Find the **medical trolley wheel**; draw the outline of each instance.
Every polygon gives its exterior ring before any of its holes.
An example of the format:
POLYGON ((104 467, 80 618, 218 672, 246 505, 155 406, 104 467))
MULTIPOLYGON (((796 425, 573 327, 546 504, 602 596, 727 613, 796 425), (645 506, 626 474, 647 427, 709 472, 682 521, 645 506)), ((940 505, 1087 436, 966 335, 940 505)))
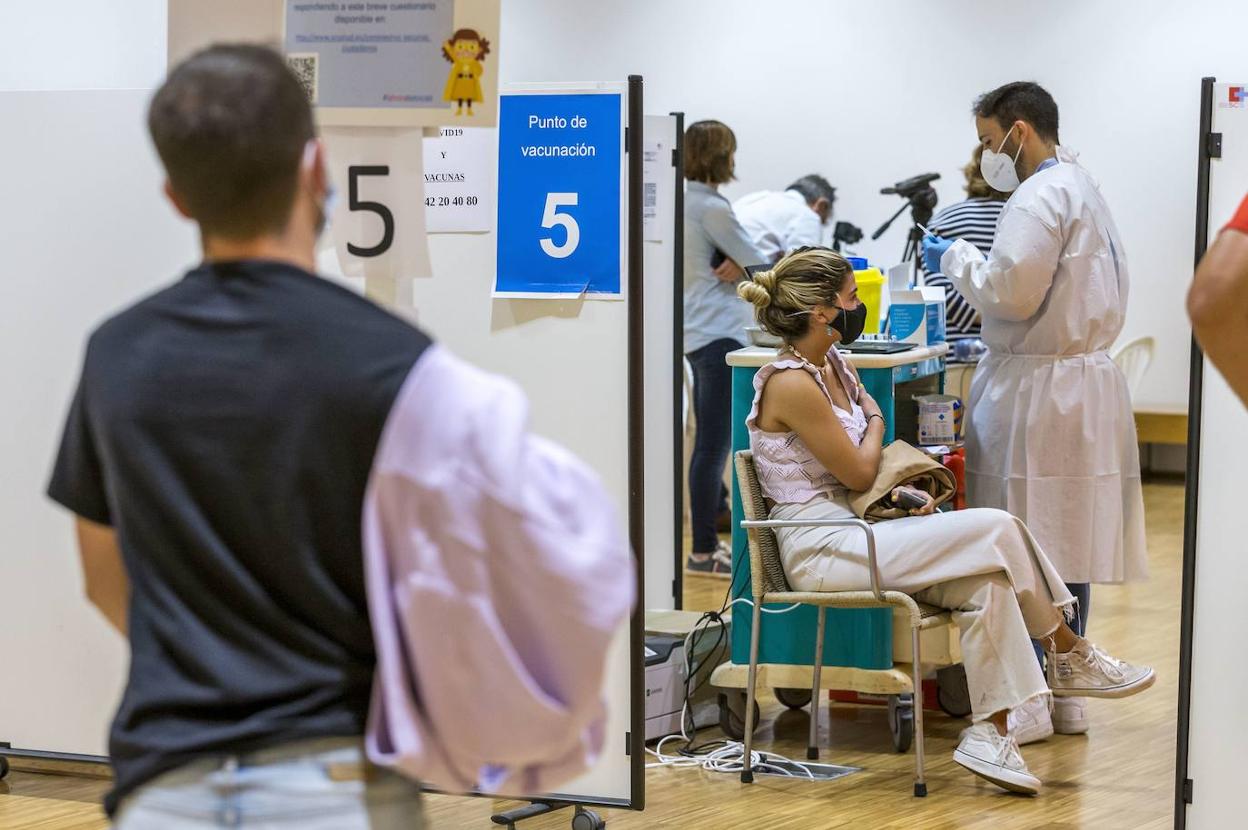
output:
MULTIPOLYGON (((719 726, 726 736, 732 741, 743 741, 745 736, 745 720, 744 716, 746 699, 745 693, 738 691, 720 692, 718 697, 719 713, 719 726)), ((755 700, 754 707, 754 726, 756 731, 762 714, 759 705, 755 700)))
POLYGON ((775 696, 780 703, 792 710, 799 710, 810 704, 812 697, 812 692, 810 688, 775 688, 774 691, 775 696))
POLYGON ((959 718, 964 718, 971 714, 971 707, 964 666, 960 663, 937 670, 937 703, 944 712, 952 717, 959 718))
POLYGON ((912 743, 914 732, 914 719, 913 696, 905 693, 905 695, 890 695, 888 699, 888 712, 889 724, 895 751, 899 753, 904 753, 908 751, 912 743))
POLYGON ((578 807, 571 823, 572 830, 604 830, 607 826, 605 821, 595 812, 578 807))

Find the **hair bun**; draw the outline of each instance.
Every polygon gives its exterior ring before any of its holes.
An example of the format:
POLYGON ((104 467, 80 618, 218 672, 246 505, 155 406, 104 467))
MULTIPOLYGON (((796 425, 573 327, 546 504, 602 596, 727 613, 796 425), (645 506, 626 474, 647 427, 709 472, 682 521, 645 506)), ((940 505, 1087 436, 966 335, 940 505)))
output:
POLYGON ((738 293, 741 298, 749 302, 758 309, 764 309, 772 304, 776 278, 773 269, 756 273, 752 278, 741 283, 738 287, 738 293))

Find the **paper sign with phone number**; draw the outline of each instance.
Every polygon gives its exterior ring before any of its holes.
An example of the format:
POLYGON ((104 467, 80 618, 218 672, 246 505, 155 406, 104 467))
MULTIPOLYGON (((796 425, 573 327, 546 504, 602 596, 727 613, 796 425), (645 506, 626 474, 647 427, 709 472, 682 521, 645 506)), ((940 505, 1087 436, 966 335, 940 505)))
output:
POLYGON ((497 134, 495 129, 444 127, 427 131, 423 146, 426 220, 428 233, 478 233, 493 230, 494 214, 493 188, 497 134))

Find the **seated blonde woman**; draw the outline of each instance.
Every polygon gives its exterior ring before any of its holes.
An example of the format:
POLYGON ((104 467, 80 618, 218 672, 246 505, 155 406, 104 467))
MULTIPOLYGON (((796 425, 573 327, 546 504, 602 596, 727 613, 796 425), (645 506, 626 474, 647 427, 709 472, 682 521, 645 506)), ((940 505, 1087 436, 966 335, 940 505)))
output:
MULTIPOLYGON (((1121 662, 1073 632, 1063 617, 1072 613, 1075 600, 1024 524, 1004 511, 982 509, 934 514, 931 499, 911 517, 878 524, 874 527, 882 586, 904 592, 923 602, 951 610, 959 628, 974 721, 963 733, 953 759, 973 773, 1011 791, 1035 794, 1042 784, 1027 768, 1006 720, 1011 710, 1050 695, 1122 698, 1142 691, 1154 683, 1153 669, 1121 662), (1033 638, 1047 644, 1047 683, 1030 643, 1033 638)), ((774 504, 772 519, 803 520, 851 518, 846 492, 869 490, 878 473, 885 429, 881 411, 835 346, 860 336, 867 311, 858 298, 854 272, 843 257, 825 248, 800 249, 738 287, 740 295, 754 305, 760 326, 785 341, 776 361, 760 369, 754 381, 756 394, 747 424, 762 491, 774 504)), ((790 583, 798 591, 866 590, 869 584, 865 536, 855 528, 777 529, 780 552, 790 583)))

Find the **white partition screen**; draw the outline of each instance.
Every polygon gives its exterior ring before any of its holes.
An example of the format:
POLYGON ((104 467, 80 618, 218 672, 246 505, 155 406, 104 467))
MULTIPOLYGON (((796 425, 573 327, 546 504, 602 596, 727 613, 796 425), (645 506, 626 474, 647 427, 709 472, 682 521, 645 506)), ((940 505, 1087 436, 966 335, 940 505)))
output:
MULTIPOLYGON (((1248 734, 1248 710, 1238 702, 1239 691, 1248 685, 1248 662, 1244 661, 1243 605, 1248 594, 1248 568, 1245 563, 1248 516, 1242 500, 1244 470, 1248 468, 1248 413, 1213 365, 1196 352, 1192 369, 1192 440, 1189 444, 1188 511, 1186 523, 1184 605, 1184 672, 1190 679, 1190 687, 1181 685, 1179 750, 1175 826, 1206 830, 1243 826, 1242 757, 1248 734)), ((1248 84, 1217 83, 1206 78, 1202 95, 1201 202, 1198 206, 1201 242, 1211 243, 1248 191, 1248 84)))
MULTIPOLYGON (((630 448, 630 406, 639 403, 643 408, 646 446, 651 439, 652 408, 662 408, 661 420, 670 412, 671 374, 650 349, 652 326, 662 326, 662 309, 651 309, 650 299, 659 292, 670 298, 670 290, 651 288, 668 272, 644 273, 644 285, 629 284, 625 302, 578 299, 492 299, 496 266, 496 230, 483 234, 438 234, 429 236, 432 277, 415 279, 411 290, 418 324, 460 355, 518 381, 530 398, 532 427, 586 459, 603 478, 624 517, 633 501, 630 448), (638 301, 645 311, 644 362, 644 384, 642 401, 630 401, 630 311, 638 301)), ((642 807, 641 744, 636 740, 635 674, 640 667, 640 645, 633 647, 637 619, 621 628, 610 650, 604 693, 608 703, 607 745, 597 765, 582 777, 559 789, 554 798, 612 806, 642 807)), ((653 498, 649 488, 662 486, 650 471, 649 452, 643 460, 644 516, 629 516, 631 525, 641 519, 644 552, 652 540, 651 520, 670 528, 670 501, 653 498)), ((664 337, 654 334, 655 343, 670 343, 670 308, 664 337)), ((670 559, 671 538, 655 541, 670 559)), ((670 457, 662 459, 662 474, 670 474, 670 457)), ((670 421, 664 420, 661 428, 670 433, 670 421)), ((669 367, 671 351, 663 349, 669 367)), ((630 269, 630 281, 638 275, 630 269)))
POLYGON ((643 146, 643 229, 645 256, 645 432, 646 552, 644 609, 668 610, 679 606, 677 568, 680 541, 680 521, 676 513, 678 485, 672 473, 673 461, 682 450, 672 426, 679 400, 675 359, 676 348, 672 332, 677 320, 677 308, 672 299, 676 273, 677 235, 683 226, 678 216, 676 151, 678 140, 678 119, 674 116, 645 116, 643 146))
MULTIPOLYGON (((0 710, 0 742, 23 754, 100 757, 106 754, 106 732, 127 671, 125 644, 84 598, 70 519, 42 495, 89 330, 110 314, 178 276, 199 257, 193 227, 178 220, 161 195, 162 175, 144 129, 146 105, 160 73, 155 71, 137 89, 8 91, 0 84, 0 148, 5 185, 0 203, 0 237, 6 256, 0 350, 5 380, 6 431, 0 432, 3 525, 9 532, 9 550, 0 557, 0 599, 9 629, 6 654, 11 669, 0 710)), ((517 380, 530 398, 533 428, 570 448, 597 469, 616 501, 642 563, 652 531, 661 554, 671 561, 670 454, 650 475, 643 437, 648 426, 663 447, 672 402, 670 285, 653 291, 654 308, 647 304, 643 262, 654 260, 657 280, 671 281, 670 234, 645 251, 640 225, 642 192, 640 77, 616 86, 628 100, 627 121, 632 124, 627 181, 628 258, 630 289, 625 302, 493 299, 496 233, 446 234, 430 239, 431 273, 406 274, 414 280, 412 313, 435 338, 479 365, 517 380)), ((641 615, 622 625, 607 657, 608 744, 597 766, 557 794, 572 801, 638 808, 643 807, 641 615)), ((270 35, 267 5, 230 0, 216 5, 205 23, 202 4, 176 0, 170 4, 146 2, 157 24, 168 23, 171 56, 178 57, 207 39, 270 35)), ((167 44, 144 42, 153 66, 164 65, 167 44)), ((424 218, 413 214, 397 231, 423 236, 424 218)))
MULTIPOLYGON (((88 333, 102 318, 176 278, 199 257, 193 227, 178 220, 161 195, 162 174, 144 130, 147 89, 19 92, 0 90, 0 148, 6 186, 0 204, 0 232, 6 255, 0 358, 4 364, 6 428, 0 435, 3 526, 9 530, 9 550, 0 557, 0 599, 11 634, 5 648, 11 671, 0 712, 0 745, 59 756, 104 756, 109 718, 116 706, 126 671, 126 645, 85 600, 69 518, 42 495, 88 333)), ((414 274, 414 316, 435 338, 479 365, 516 379, 529 396, 533 427, 590 461, 614 495, 638 553, 644 556, 651 515, 666 538, 654 542, 671 559, 671 495, 662 488, 671 460, 664 457, 657 476, 647 473, 642 436, 650 422, 659 441, 670 434, 672 376, 670 371, 671 309, 661 306, 671 287, 665 284, 653 293, 659 306, 648 308, 645 290, 631 290, 625 302, 493 300, 496 233, 437 235, 430 240, 431 274, 414 274), (643 497, 652 478, 653 500, 643 497), (656 326, 652 339, 640 326, 656 326), (657 406, 658 420, 645 414, 657 406)), ((596 766, 557 795, 580 802, 639 808, 643 805, 641 690, 641 616, 621 626, 610 652, 604 693, 609 709, 606 751, 596 766)), ((642 263, 672 242, 657 242, 650 257, 643 246, 639 227, 628 247, 633 289, 644 289, 642 263)), ((629 157, 628 205, 641 205, 641 128, 629 157)), ((641 125, 640 78, 618 88, 630 93, 629 122, 641 125)), ((671 281, 670 268, 656 271, 656 279, 671 281)))
POLYGON ((126 643, 85 600, 70 518, 43 495, 89 331, 111 313, 180 275, 198 257, 191 227, 179 221, 159 193, 163 180, 143 127, 149 90, 0 91, 0 150, 4 184, 0 201, 0 233, 5 259, 0 291, 0 374, 4 379, 4 429, 0 431, 0 493, 0 524, 6 532, 6 549, 0 556, 0 603, 7 623, 5 700, 0 707, 0 741, 21 749, 94 756, 105 754, 107 725, 120 694, 126 668, 126 643))

